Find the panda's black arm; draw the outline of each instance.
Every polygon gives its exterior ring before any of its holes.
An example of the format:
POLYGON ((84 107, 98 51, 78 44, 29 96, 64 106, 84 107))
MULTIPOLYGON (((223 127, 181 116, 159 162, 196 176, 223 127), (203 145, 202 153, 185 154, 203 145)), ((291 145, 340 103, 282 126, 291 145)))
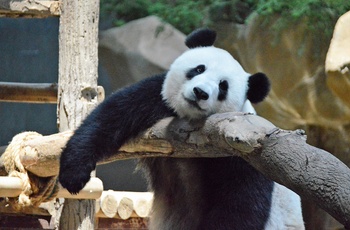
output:
POLYGON ((60 164, 59 180, 62 186, 72 193, 78 193, 85 185, 89 181, 91 171, 95 169, 96 163, 104 158, 108 157, 130 139, 136 137, 139 133, 144 131, 156 123, 160 119, 174 115, 173 110, 166 106, 162 99, 161 94, 162 85, 166 75, 164 74, 151 77, 116 92, 109 97, 88 115, 81 125, 75 132, 66 145, 61 155, 60 164))

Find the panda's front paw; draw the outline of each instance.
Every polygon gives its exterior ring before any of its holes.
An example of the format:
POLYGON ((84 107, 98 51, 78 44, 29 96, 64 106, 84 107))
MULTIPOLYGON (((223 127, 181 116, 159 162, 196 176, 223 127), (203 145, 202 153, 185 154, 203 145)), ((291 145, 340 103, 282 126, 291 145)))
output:
POLYGON ((77 194, 86 184, 90 180, 90 176, 91 172, 95 169, 96 163, 93 159, 89 158, 81 159, 76 159, 68 157, 73 155, 67 154, 63 154, 61 157, 60 165, 59 180, 60 184, 65 188, 72 194, 77 194))
POLYGON ((59 181, 61 185, 65 188, 72 194, 77 194, 86 184, 90 179, 90 175, 91 171, 81 171, 77 172, 76 170, 61 170, 59 176, 59 181))

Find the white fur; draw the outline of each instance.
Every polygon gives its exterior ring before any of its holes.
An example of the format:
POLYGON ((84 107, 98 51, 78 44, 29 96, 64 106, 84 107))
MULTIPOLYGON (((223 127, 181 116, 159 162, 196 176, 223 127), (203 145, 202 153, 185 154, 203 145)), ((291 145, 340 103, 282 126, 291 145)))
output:
POLYGON ((246 100, 242 108, 242 112, 250 113, 255 114, 256 114, 256 112, 254 108, 249 100, 246 100))
POLYGON ((246 73, 239 63, 226 51, 215 47, 199 47, 201 48, 190 49, 174 61, 167 74, 163 87, 162 94, 163 98, 171 107, 176 109, 176 113, 181 117, 185 117, 189 119, 195 119, 208 116, 214 113, 219 113, 233 111, 242 111, 244 101, 245 103, 248 86, 247 82, 250 75, 246 73), (200 100, 198 104, 202 110, 200 110, 187 102, 184 97, 193 101, 195 96, 193 92, 193 87, 199 87, 205 90, 210 96, 208 100, 200 100), (227 100, 221 101, 217 101, 219 90, 219 82, 225 79, 229 85, 227 100), (199 65, 206 65, 206 72, 196 76, 190 80, 186 78, 186 72, 199 65))
POLYGON ((305 230, 302 214, 300 198, 297 194, 285 187, 277 183, 275 183, 272 196, 272 201, 270 215, 269 219, 265 227, 265 230, 305 230))
MULTIPOLYGON (((242 67, 227 51, 213 47, 201 47, 186 51, 185 53, 175 60, 166 76, 162 91, 163 98, 175 111, 181 117, 185 117, 188 119, 196 119, 208 116, 214 113, 219 113, 236 111, 256 113, 250 102, 246 97, 248 88, 248 79, 250 75, 244 71, 242 67), (209 96, 208 100, 202 100, 198 101, 199 109, 188 103, 185 98, 195 101, 195 96, 193 90, 194 87, 199 87, 207 92, 209 96), (226 80, 229 86, 227 97, 224 101, 218 101, 219 85, 221 80, 226 80), (186 79, 186 72, 199 65, 206 65, 205 72, 196 76, 191 79, 186 79)), ((300 200, 299 196, 290 190, 283 186, 275 183, 273 194, 271 210, 269 219, 265 227, 266 230, 277 230, 281 229, 300 230, 304 229, 300 200)), ((158 210, 158 215, 166 215, 161 204, 156 204, 155 210, 158 210)), ((153 221, 152 226, 156 229, 161 226, 167 228, 158 221, 153 221)), ((172 220, 171 223, 179 221, 179 229, 181 228, 180 224, 180 220, 172 220)), ((195 213, 190 213, 187 215, 193 215, 193 220, 195 220, 195 213)), ((159 220, 163 220, 157 216, 159 220)))

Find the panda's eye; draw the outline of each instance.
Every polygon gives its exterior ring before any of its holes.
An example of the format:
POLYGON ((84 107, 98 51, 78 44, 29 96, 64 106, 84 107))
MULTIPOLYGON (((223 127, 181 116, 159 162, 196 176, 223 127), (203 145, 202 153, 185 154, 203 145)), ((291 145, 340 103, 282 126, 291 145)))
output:
POLYGON ((204 73, 206 69, 205 65, 199 65, 187 71, 186 75, 187 79, 191 79, 196 76, 203 73, 203 71, 204 73))
POLYGON ((204 72, 205 70, 205 65, 199 65, 195 68, 197 73, 200 74, 204 72))

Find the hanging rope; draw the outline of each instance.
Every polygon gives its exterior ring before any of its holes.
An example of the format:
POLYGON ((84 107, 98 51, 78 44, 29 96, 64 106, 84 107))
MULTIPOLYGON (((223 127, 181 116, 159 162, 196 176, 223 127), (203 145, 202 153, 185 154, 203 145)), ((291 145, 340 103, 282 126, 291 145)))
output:
POLYGON ((19 177, 22 181, 22 192, 18 198, 9 198, 9 201, 13 204, 14 208, 19 209, 29 206, 39 206, 40 203, 49 201, 56 197, 59 188, 57 181, 57 176, 47 177, 39 177, 34 174, 27 171, 24 167, 21 162, 21 156, 25 155, 31 151, 36 151, 30 147, 26 145, 26 142, 42 136, 41 134, 34 132, 23 132, 13 137, 11 142, 6 149, 2 156, 4 165, 9 177, 19 177))

